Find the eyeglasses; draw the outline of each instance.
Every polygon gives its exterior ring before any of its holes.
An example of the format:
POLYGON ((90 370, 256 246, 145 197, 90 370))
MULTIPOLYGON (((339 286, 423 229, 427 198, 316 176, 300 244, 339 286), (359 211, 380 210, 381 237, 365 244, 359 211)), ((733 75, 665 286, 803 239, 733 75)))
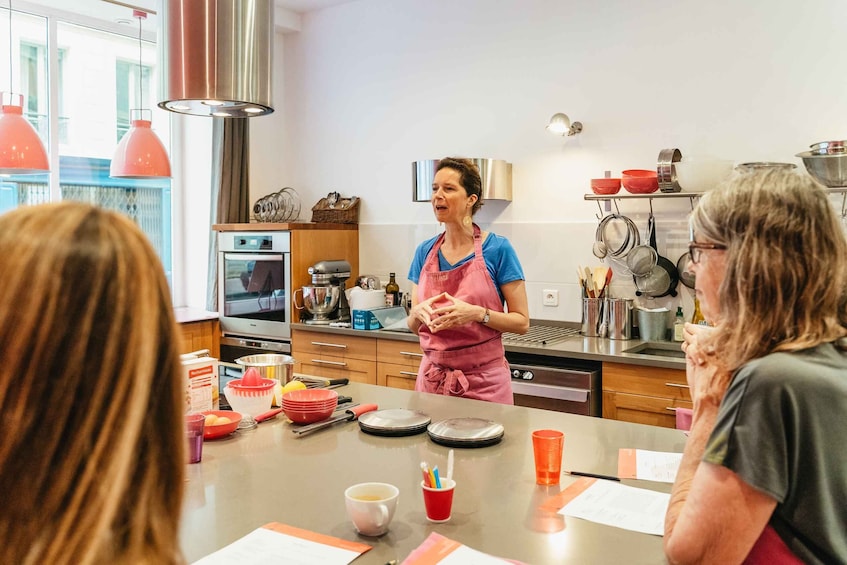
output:
POLYGON ((688 247, 692 264, 700 264, 701 254, 703 250, 726 250, 727 246, 722 244, 708 243, 703 243, 691 242, 688 247))

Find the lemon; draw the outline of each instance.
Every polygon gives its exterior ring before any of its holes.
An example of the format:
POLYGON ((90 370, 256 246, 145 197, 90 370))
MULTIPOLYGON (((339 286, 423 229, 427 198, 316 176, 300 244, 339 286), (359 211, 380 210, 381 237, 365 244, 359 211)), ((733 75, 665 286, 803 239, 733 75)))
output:
POLYGON ((305 384, 301 381, 297 380, 293 380, 283 386, 282 390, 282 394, 296 390, 301 390, 307 388, 305 384))

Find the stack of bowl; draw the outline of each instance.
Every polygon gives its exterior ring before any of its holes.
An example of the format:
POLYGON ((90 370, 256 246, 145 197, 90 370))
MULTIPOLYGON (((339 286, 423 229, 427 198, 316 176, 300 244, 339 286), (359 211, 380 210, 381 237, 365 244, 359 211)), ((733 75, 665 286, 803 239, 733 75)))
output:
POLYGON ((817 181, 827 187, 832 188, 847 186, 847 141, 825 141, 810 145, 811 150, 796 154, 801 158, 808 173, 817 181))
POLYGON ((624 189, 633 194, 648 194, 657 191, 659 187, 657 171, 653 170, 629 169, 622 171, 621 183, 624 189))
POLYGON ((328 389, 302 389, 288 392, 282 395, 282 406, 284 414, 295 424, 307 424, 321 421, 330 417, 337 406, 338 393, 334 390, 328 389))

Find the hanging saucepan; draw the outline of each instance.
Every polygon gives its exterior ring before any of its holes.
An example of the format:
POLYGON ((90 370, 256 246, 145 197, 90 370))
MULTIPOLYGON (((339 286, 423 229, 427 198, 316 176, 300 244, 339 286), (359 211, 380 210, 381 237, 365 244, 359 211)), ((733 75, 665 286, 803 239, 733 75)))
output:
MULTIPOLYGON (((650 237, 650 244, 657 253, 657 262, 655 267, 651 270, 649 274, 643 276, 633 275, 637 290, 636 295, 651 298, 657 298, 669 295, 673 297, 677 296, 676 288, 679 282, 679 273, 673 262, 658 254, 654 225, 648 225, 648 229, 650 237)), ((649 223, 654 223, 652 216, 648 220, 649 223)))
POLYGON ((687 269, 687 266, 690 261, 690 253, 686 251, 678 260, 676 265, 679 275, 680 281, 685 286, 692 289, 695 289, 695 274, 687 269))

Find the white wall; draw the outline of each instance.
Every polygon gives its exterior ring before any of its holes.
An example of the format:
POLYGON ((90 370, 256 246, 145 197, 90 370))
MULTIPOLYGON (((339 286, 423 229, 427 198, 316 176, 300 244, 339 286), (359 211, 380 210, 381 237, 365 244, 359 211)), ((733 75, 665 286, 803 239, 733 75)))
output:
MULTIPOLYGON (((362 272, 383 275, 396 270, 402 287, 415 243, 438 230, 428 204, 411 202, 411 161, 453 155, 498 158, 514 163, 513 202, 489 202, 476 218, 484 227, 511 237, 526 270, 532 318, 578 320, 580 313, 574 266, 599 263, 590 253, 598 205, 582 200, 592 177, 629 168, 655 168, 659 150, 677 146, 685 156, 717 155, 740 162, 761 160, 801 162, 793 156, 815 141, 844 138, 847 128, 847 83, 844 79, 843 40, 847 18, 847 4, 838 0, 811 0, 801 3, 779 0, 714 1, 605 0, 361 0, 303 15, 299 31, 284 35, 284 58, 277 52, 277 68, 283 73, 282 88, 276 91, 277 111, 252 130, 251 151, 271 152, 251 175, 251 200, 287 185, 296 188, 303 200, 301 219, 309 220, 311 206, 329 191, 361 196, 360 248, 362 272), (552 113, 563 112, 585 124, 584 134, 566 140, 549 135, 544 128, 552 113), (561 307, 541 307, 540 296, 542 288, 560 289, 561 307)), ((660 250, 675 262, 685 247, 687 199, 656 202, 660 250)), ((646 201, 621 202, 621 211, 645 223, 646 201)), ((613 287, 616 295, 632 295, 633 286, 620 275, 613 287)), ((680 285, 686 312, 690 316, 690 293, 680 285)), ((657 301, 674 308, 676 301, 657 301)))

